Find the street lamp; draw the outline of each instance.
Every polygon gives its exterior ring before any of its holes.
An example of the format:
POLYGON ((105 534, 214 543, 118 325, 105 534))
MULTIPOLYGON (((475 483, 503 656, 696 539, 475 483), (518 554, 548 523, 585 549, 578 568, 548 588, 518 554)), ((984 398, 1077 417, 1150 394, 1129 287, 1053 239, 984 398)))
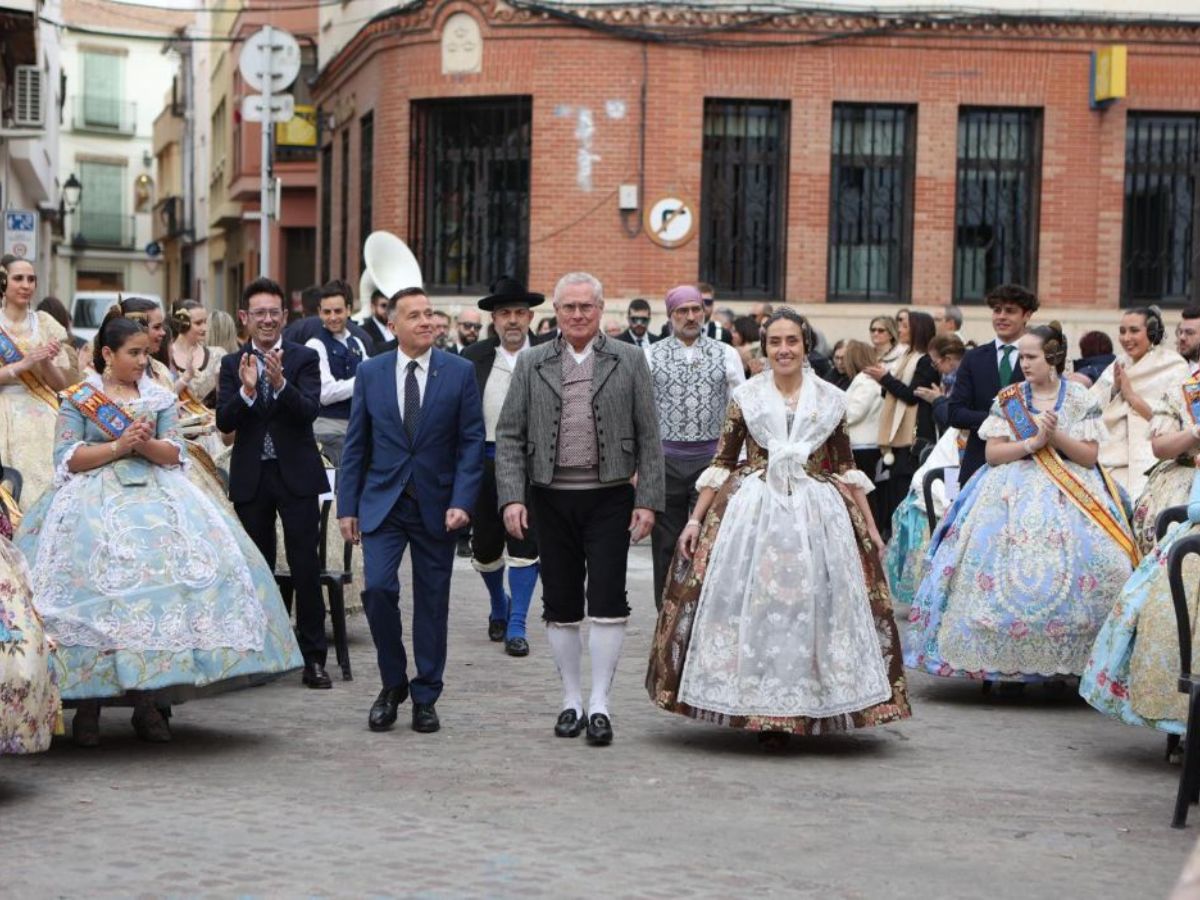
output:
POLYGON ((66 212, 72 212, 77 208, 80 201, 82 190, 82 185, 73 172, 69 176, 62 189, 62 203, 66 212))

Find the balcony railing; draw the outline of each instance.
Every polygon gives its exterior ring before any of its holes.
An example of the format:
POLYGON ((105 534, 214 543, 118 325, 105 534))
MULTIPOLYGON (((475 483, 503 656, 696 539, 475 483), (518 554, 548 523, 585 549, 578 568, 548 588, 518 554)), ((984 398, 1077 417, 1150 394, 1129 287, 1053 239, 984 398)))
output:
POLYGON ((75 129, 118 135, 134 135, 137 130, 137 106, 135 102, 107 96, 83 94, 74 96, 73 101, 74 114, 73 123, 75 129))
POLYGON ((76 227, 72 243, 77 247, 92 247, 116 249, 134 249, 136 245, 136 219, 132 215, 84 210, 77 214, 76 227))

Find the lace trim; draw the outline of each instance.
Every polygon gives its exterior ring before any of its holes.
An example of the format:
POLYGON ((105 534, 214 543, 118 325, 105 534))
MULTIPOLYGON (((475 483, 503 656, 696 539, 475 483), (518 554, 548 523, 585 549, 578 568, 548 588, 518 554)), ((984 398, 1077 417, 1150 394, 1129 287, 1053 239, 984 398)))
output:
POLYGON ((859 470, 853 469, 841 474, 834 476, 837 481, 848 486, 862 489, 866 493, 871 493, 876 487, 869 477, 859 470))
POLYGON ((985 440, 993 438, 1004 438, 1010 440, 1012 439, 1012 430, 1008 423, 1001 417, 994 415, 990 415, 979 428, 977 433, 979 438, 985 440))
POLYGON ((730 474, 729 470, 719 466, 710 466, 701 473, 696 482, 696 489, 701 490, 705 488, 710 488, 714 490, 720 490, 724 485, 730 474))
POLYGON ((60 487, 67 483, 68 480, 81 473, 72 473, 68 467, 70 461, 77 450, 83 446, 87 446, 86 441, 77 441, 67 447, 62 456, 61 460, 55 468, 53 483, 55 487, 60 487))

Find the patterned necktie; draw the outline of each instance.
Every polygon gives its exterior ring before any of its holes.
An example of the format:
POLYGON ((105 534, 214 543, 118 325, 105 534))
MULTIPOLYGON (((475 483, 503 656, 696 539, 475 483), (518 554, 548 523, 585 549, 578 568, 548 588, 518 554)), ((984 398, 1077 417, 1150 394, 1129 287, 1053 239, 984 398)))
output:
POLYGON ((421 404, 421 398, 416 373, 418 362, 414 360, 408 363, 405 384, 405 390, 403 418, 406 431, 410 441, 414 440, 420 420, 421 404))
MULTIPOLYGON (((274 398, 274 391, 267 377, 265 367, 265 355, 255 347, 252 351, 256 358, 258 370, 257 395, 258 401, 263 403, 265 407, 270 407, 274 398)), ((277 459, 277 453, 269 430, 264 433, 263 443, 261 453, 261 458, 267 460, 277 459)))
POLYGON ((999 373, 1002 388, 1007 386, 1011 383, 1013 374, 1013 365, 1010 358, 1012 351, 1016 348, 1012 345, 1001 345, 1002 358, 999 367, 999 373))

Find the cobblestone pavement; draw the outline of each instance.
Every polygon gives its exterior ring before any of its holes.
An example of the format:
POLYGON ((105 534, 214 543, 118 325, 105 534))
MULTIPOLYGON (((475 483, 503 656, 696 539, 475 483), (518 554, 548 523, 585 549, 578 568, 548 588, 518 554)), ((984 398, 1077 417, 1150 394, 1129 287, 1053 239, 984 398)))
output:
POLYGON ((481 581, 464 560, 457 560, 441 733, 421 736, 407 728, 407 706, 395 731, 378 736, 366 729, 366 714, 378 687, 369 632, 361 616, 351 623, 356 679, 323 693, 303 690, 298 678, 176 708, 173 745, 151 746, 136 741, 123 710, 105 712, 102 748, 84 752, 63 739, 48 755, 0 759, 0 893, 6 897, 81 896, 544 896, 731 897, 755 894, 832 898, 1146 898, 1166 896, 1200 830, 1200 811, 1185 833, 1168 828, 1178 770, 1162 762, 1162 738, 1105 719, 1074 699, 1050 699, 1039 688, 1016 700, 983 698, 975 686, 919 677, 913 686, 915 718, 902 724, 840 736, 795 741, 783 754, 762 754, 753 736, 692 722, 652 708, 642 686, 653 623, 648 550, 631 554, 631 592, 635 609, 614 697, 615 744, 605 749, 551 736, 560 697, 542 629, 531 629, 532 656, 513 660, 486 639, 486 600, 481 581))

